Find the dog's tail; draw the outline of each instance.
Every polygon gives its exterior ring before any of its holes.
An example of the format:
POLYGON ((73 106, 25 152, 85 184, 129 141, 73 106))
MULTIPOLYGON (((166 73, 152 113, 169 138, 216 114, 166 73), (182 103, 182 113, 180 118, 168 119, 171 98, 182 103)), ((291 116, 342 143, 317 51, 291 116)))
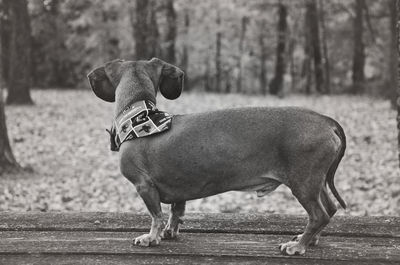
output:
POLYGON ((331 119, 334 123, 335 125, 334 130, 335 134, 339 137, 341 142, 341 146, 338 154, 328 171, 326 179, 326 183, 328 184, 331 191, 342 207, 344 209, 346 209, 346 204, 339 194, 334 185, 334 176, 336 172, 338 166, 340 162, 344 155, 346 147, 346 137, 343 129, 340 124, 336 121, 332 119, 331 119))

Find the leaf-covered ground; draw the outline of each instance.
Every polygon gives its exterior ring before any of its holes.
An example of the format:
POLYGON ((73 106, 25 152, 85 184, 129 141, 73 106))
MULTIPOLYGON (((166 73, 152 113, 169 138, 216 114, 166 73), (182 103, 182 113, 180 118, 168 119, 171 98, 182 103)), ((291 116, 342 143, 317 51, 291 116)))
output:
MULTIPOLYGON (((35 106, 8 106, 6 111, 9 134, 14 153, 21 165, 31 170, 24 173, 3 175, 0 180, 0 210, 24 211, 29 210, 48 211, 52 210, 73 211, 146 211, 144 204, 138 196, 134 187, 118 171, 118 154, 109 151, 108 136, 104 129, 111 124, 112 114, 112 105, 99 100, 89 91, 70 91, 38 90, 33 92, 35 106)), ((307 107, 331 116, 339 121, 346 131, 348 143, 347 152, 337 172, 335 179, 337 189, 348 204, 348 209, 338 213, 356 215, 400 215, 400 174, 397 161, 395 112, 390 109, 387 101, 355 96, 303 96, 293 95, 281 100, 273 97, 253 96, 202 94, 183 94, 177 101, 169 101, 159 98, 158 107, 171 113, 188 113, 239 106, 276 106, 293 105, 307 107)), ((297 214, 305 212, 288 189, 282 185, 274 192, 260 199, 254 193, 231 192, 211 197, 188 202, 186 211, 219 212, 252 212, 297 214)))

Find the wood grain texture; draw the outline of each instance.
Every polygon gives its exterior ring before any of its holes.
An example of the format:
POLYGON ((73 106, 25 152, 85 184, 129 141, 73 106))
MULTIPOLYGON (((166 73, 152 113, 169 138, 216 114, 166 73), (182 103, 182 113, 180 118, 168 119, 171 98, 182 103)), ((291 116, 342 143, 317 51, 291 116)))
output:
MULTIPOLYGON (((0 231, 10 231, 12 230, 23 231, 136 231, 141 232, 150 230, 150 216, 143 214, 119 213, 44 213, 25 213, 3 212, 0 216, 0 231)), ((198 213, 186 215, 183 219, 184 223, 180 230, 183 232, 212 233, 230 233, 279 234, 288 235, 300 233, 302 232, 307 222, 307 216, 281 215, 239 214, 203 214, 198 213)), ((338 216, 332 219, 330 223, 324 230, 324 235, 347 236, 361 236, 366 237, 370 236, 389 237, 400 237, 400 218, 380 216, 381 217, 360 217, 338 216)))
MULTIPOLYGON (((279 235, 239 234, 221 233, 217 234, 201 233, 182 233, 178 240, 163 241, 160 246, 149 248, 138 247, 132 244, 132 239, 141 234, 137 232, 107 232, 79 231, 75 232, 53 231, 8 231, 0 233, 0 254, 38 254, 53 253, 94 254, 144 254, 155 255, 208 256, 255 257, 265 258, 270 257, 280 257, 281 255, 278 249, 279 244, 290 240, 291 236, 279 235)), ((304 258, 331 260, 349 260, 400 261, 400 252, 397 248, 400 244, 400 238, 379 238, 345 237, 347 238, 330 236, 321 238, 320 246, 309 249, 304 258)))
POLYGON ((289 241, 293 235, 301 232, 306 222, 306 218, 302 216, 276 215, 263 216, 250 214, 246 215, 226 214, 189 214, 185 219, 184 229, 177 240, 163 240, 160 246, 147 248, 132 245, 132 239, 149 229, 150 219, 147 215, 136 215, 125 213, 2 213, 0 217, 0 264, 150 264, 258 264, 262 263, 277 264, 400 264, 400 218, 390 217, 338 217, 334 219, 317 247, 311 247, 304 256, 289 257, 281 255, 278 249, 279 244, 289 241))
POLYGON ((188 256, 161 256, 139 255, 119 255, 105 255, 57 254, 33 255, 17 255, 0 256, 0 264, 7 264, 30 265, 34 264, 47 265, 73 265, 82 264, 89 265, 96 264, 119 265, 130 264, 145 265, 162 264, 166 265, 181 264, 191 264, 195 265, 204 264, 228 264, 251 265, 267 264, 270 265, 355 265, 366 265, 370 264, 374 265, 395 264, 397 262, 360 261, 346 260, 348 261, 336 260, 332 261, 328 260, 314 260, 295 257, 262 258, 252 257, 234 257, 188 256))

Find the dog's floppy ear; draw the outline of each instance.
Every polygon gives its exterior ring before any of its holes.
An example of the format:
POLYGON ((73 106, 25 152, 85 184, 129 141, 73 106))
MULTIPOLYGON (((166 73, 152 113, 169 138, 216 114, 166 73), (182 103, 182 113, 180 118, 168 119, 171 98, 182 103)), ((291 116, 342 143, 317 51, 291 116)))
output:
POLYGON ((165 62, 157 58, 150 59, 150 63, 155 64, 160 71, 159 82, 159 90, 164 97, 171 100, 178 98, 182 92, 184 79, 184 72, 177 67, 171 64, 165 62))
POLYGON ((119 83, 120 75, 121 77, 120 70, 120 65, 123 60, 118 59, 107 63, 104 65, 94 69, 87 76, 91 87, 94 93, 100 98, 108 102, 115 102, 115 90, 119 83))

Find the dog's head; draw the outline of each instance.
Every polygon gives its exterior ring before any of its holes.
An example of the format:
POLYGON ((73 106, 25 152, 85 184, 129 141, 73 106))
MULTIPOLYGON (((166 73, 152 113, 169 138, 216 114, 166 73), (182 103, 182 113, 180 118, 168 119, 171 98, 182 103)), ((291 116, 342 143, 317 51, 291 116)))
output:
POLYGON ((176 66, 167 63, 157 58, 154 58, 148 61, 135 61, 113 60, 91 71, 88 75, 89 82, 95 94, 100 98, 108 102, 112 102, 117 101, 117 105, 122 105, 132 103, 132 101, 149 100, 155 103, 155 99, 158 89, 164 97, 168 99, 175 99, 179 97, 183 88, 183 84, 184 72, 176 66))

